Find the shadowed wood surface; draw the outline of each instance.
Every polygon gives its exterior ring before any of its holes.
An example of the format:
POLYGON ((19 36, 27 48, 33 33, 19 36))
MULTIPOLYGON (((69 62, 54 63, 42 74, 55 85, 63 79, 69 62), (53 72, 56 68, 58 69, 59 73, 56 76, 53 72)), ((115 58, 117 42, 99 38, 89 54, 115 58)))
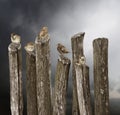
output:
POLYGON ((55 78, 55 86, 54 90, 55 88, 54 96, 53 115, 66 115, 66 98, 68 83, 70 64, 70 60, 68 58, 64 58, 62 59, 58 59, 57 68, 55 78))
POLYGON ((89 68, 84 64, 80 64, 76 63, 75 67, 76 75, 76 80, 77 92, 78 102, 80 115, 92 115, 91 110, 91 104, 90 93, 89 78, 89 68))
POLYGON ((49 41, 50 41, 49 37, 40 39, 41 38, 37 37, 35 43, 36 59, 36 78, 37 98, 38 114, 39 115, 50 115, 52 114, 51 109, 51 96, 50 81, 50 52, 49 41))
POLYGON ((79 110, 77 96, 76 80, 75 67, 75 63, 77 63, 79 59, 80 56, 83 56, 83 44, 84 34, 86 33, 79 33, 75 35, 71 38, 72 53, 72 72, 73 86, 73 94, 72 109, 72 115, 79 115, 79 110))
POLYGON ((9 67, 10 71, 9 69, 10 73, 10 97, 11 111, 11 115, 23 115, 23 102, 22 87, 22 59, 21 48, 21 44, 16 44, 12 43, 8 46, 9 58, 9 67))
POLYGON ((38 115, 37 110, 37 94, 36 90, 37 92, 36 87, 36 57, 34 53, 35 52, 28 52, 30 53, 26 52, 26 79, 27 77, 26 82, 26 86, 27 100, 27 115, 38 115))
POLYGON ((92 109, 91 98, 90 87, 90 83, 89 79, 90 81, 89 76, 89 68, 86 64, 85 67, 83 71, 84 73, 84 87, 85 97, 86 109, 88 114, 86 115, 92 115, 92 109))
POLYGON ((108 83, 109 85, 108 80, 108 39, 104 38, 98 38, 93 41, 94 59, 94 87, 95 103, 95 115, 109 115, 109 94, 108 83))

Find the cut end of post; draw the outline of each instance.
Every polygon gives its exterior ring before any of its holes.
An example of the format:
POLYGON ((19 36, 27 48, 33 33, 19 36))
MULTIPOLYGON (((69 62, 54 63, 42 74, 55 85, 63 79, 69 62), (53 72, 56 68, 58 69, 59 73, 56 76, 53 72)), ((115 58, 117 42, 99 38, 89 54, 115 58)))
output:
POLYGON ((57 60, 59 61, 66 65, 71 63, 70 59, 69 59, 66 57, 60 55, 60 58, 57 60))
POLYGON ((18 50, 16 49, 21 49, 21 44, 20 43, 18 44, 14 43, 10 43, 10 45, 8 47, 8 51, 13 51, 13 52, 18 50))
POLYGON ((93 40, 93 48, 95 44, 99 44, 97 45, 100 46, 103 44, 106 44, 107 46, 108 42, 108 38, 102 37, 104 38, 97 38, 93 40))
POLYGON ((101 38, 97 38, 93 40, 93 43, 97 41, 101 41, 105 40, 108 41, 108 38, 103 37, 101 38))
POLYGON ((80 32, 78 33, 73 36, 72 35, 72 39, 82 37, 84 37, 85 33, 86 32, 80 32))

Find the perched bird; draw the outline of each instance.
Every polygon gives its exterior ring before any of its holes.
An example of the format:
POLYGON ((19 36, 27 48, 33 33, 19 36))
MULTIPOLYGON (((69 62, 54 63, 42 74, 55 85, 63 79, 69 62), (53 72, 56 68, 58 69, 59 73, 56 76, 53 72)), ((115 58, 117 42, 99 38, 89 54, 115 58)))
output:
POLYGON ((14 43, 19 44, 21 41, 21 37, 18 35, 14 33, 11 33, 11 42, 14 43))
POLYGON ((58 52, 62 55, 68 53, 70 52, 66 49, 66 47, 59 43, 58 42, 57 48, 58 52))
POLYGON ((30 43, 26 43, 28 44, 24 47, 27 52, 33 52, 35 48, 35 46, 33 42, 28 42, 30 43))
POLYGON ((43 27, 40 32, 39 35, 39 37, 46 37, 48 34, 48 27, 43 27))
POLYGON ((85 64, 86 63, 86 59, 85 56, 83 56, 81 57, 80 55, 79 60, 80 65, 81 64, 85 64))

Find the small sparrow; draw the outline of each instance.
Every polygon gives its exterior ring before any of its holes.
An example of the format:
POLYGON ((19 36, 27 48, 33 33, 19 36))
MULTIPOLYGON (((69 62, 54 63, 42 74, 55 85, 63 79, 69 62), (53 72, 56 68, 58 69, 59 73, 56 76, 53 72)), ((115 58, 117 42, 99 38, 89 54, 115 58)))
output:
POLYGON ((27 43, 27 45, 23 48, 27 51, 30 52, 34 51, 35 47, 34 43, 32 42, 31 42, 27 43))
POLYGON ((11 33, 11 42, 14 43, 19 44, 21 41, 21 37, 18 35, 14 33, 11 33))
POLYGON ((39 35, 39 37, 46 37, 48 34, 48 27, 43 27, 40 32, 39 35))
POLYGON ((58 52, 62 55, 68 53, 70 52, 66 49, 66 47, 59 43, 58 42, 57 48, 58 52))
POLYGON ((86 62, 86 60, 85 56, 81 56, 83 57, 79 57, 79 63, 81 64, 85 64, 86 62))

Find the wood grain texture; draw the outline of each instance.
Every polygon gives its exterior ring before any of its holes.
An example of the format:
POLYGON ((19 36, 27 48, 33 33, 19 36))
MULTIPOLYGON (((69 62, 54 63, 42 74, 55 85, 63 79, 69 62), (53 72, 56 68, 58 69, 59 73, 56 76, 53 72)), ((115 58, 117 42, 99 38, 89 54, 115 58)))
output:
POLYGON ((98 38, 93 41, 93 47, 94 53, 93 51, 94 57, 94 87, 95 103, 95 115, 109 115, 109 90, 108 73, 108 39, 104 38, 98 38))
POLYGON ((84 55, 83 52, 83 44, 84 34, 86 33, 79 33, 75 35, 71 38, 72 53, 72 71, 73 85, 73 94, 72 109, 72 115, 80 115, 79 112, 78 102, 77 97, 76 81, 75 64, 76 63, 77 63, 79 59, 79 56, 83 56, 84 55))
POLYGON ((23 115, 23 102, 22 87, 22 57, 21 48, 21 44, 16 44, 12 43, 8 46, 9 58, 9 67, 10 71, 9 69, 10 73, 10 99, 11 111, 11 115, 23 115))
POLYGON ((93 115, 92 112, 92 108, 91 99, 90 86, 89 72, 89 68, 86 64, 85 67, 83 71, 84 73, 84 87, 85 97, 85 101, 86 105, 87 115, 93 115))
POLYGON ((53 109, 53 115, 66 115, 66 98, 68 83, 69 72, 70 66, 70 61, 67 57, 67 59, 59 59, 57 64, 57 68, 55 78, 54 98, 53 109))
POLYGON ((92 115, 91 104, 90 93, 89 78, 89 68, 84 64, 80 64, 76 63, 75 67, 76 77, 77 94, 78 100, 79 109, 80 115, 92 115))
POLYGON ((38 111, 38 115, 50 115, 52 114, 51 105, 51 91, 50 86, 51 88, 50 81, 50 50, 49 43, 50 39, 48 38, 41 39, 37 38, 36 39, 35 43, 36 59, 36 80, 37 96, 37 101, 38 111))
POLYGON ((26 86, 27 100, 27 115, 38 115, 37 110, 37 97, 36 82, 36 57, 34 53, 35 52, 28 52, 30 53, 26 52, 26 86))

